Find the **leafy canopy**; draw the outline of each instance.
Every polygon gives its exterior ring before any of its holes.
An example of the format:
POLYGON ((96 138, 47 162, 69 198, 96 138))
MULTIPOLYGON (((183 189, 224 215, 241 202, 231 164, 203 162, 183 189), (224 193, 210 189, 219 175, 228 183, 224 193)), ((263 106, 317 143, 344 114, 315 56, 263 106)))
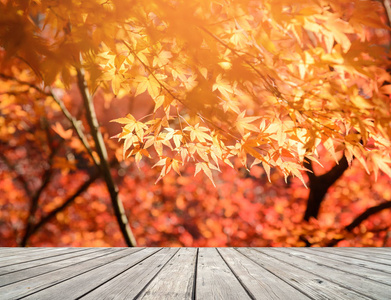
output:
POLYGON ((221 162, 233 166, 231 158, 238 157, 245 168, 260 163, 270 177, 271 167, 279 168, 285 176, 297 176, 304 182, 301 174, 304 159, 318 162, 317 148, 321 143, 336 160, 338 151, 342 151, 350 163, 355 156, 367 171, 377 175, 380 169, 391 176, 390 142, 391 138, 390 94, 388 45, 381 44, 389 29, 378 15, 384 11, 380 3, 375 1, 269 0, 262 1, 240 0, 169 0, 133 1, 108 0, 64 1, 0 1, 1 15, 0 39, 2 48, 1 69, 21 79, 57 88, 68 88, 75 82, 76 68, 85 68, 88 86, 92 94, 98 91, 119 97, 145 95, 144 100, 154 104, 150 114, 139 120, 130 114, 114 121, 124 125, 117 137, 123 144, 124 158, 134 156, 137 164, 146 157, 158 156, 156 166, 161 168, 160 179, 172 169, 179 174, 182 166, 194 162, 196 173, 203 171, 213 182, 211 170, 219 170, 221 162))

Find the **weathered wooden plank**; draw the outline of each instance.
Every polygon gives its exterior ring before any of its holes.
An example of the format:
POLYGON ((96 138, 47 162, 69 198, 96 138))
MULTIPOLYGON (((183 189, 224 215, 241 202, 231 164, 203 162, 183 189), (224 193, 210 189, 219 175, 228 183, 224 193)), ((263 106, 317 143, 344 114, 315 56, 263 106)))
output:
MULTIPOLYGON (((386 259, 386 260, 390 261, 391 259, 391 253, 390 249, 384 248, 344 248, 340 247, 342 248, 336 248, 335 252, 342 253, 350 253, 354 254, 367 255, 371 256, 374 255, 378 258, 386 259)), ((328 251, 328 249, 333 249, 331 248, 321 248, 324 250, 328 251)))
MULTIPOLYGON (((57 259, 57 260, 51 263, 43 264, 39 265, 29 268, 17 270, 13 272, 9 272, 0 276, 0 287, 5 286, 9 284, 40 275, 66 267, 75 263, 90 259, 94 257, 103 255, 107 252, 102 249, 90 249, 92 250, 84 251, 79 254, 79 252, 75 253, 70 253, 70 255, 61 260, 57 259)), ((36 263, 40 261, 32 261, 36 263)))
POLYGON ((335 255, 338 255, 344 259, 347 258, 354 258, 373 263, 378 264, 386 265, 387 266, 391 266, 391 260, 386 258, 379 257, 378 255, 372 253, 368 253, 363 250, 362 252, 360 251, 355 252, 342 250, 341 248, 337 248, 336 247, 334 251, 331 250, 334 248, 320 248, 320 251, 326 253, 331 253, 335 255))
POLYGON ((298 248, 256 249, 250 248, 228 249, 200 248, 198 257, 196 248, 168 249, 112 248, 54 248, 30 248, 0 249, 0 258, 3 262, 0 266, 0 285, 7 284, 0 288, 0 299, 15 299, 23 296, 32 299, 66 299, 84 296, 90 299, 105 298, 180 299, 250 299, 304 299, 308 298, 343 299, 390 299, 391 291, 391 254, 391 249, 359 248, 324 248, 318 249, 298 248))
POLYGON ((12 264, 29 261, 41 258, 44 254, 44 256, 49 255, 57 255, 57 253, 64 251, 64 248, 34 248, 30 250, 29 249, 31 248, 22 248, 26 251, 9 256, 0 258, 0 265, 3 266, 7 265, 12 264))
POLYGON ((0 266, 0 276, 8 273, 22 270, 38 266, 57 261, 66 259, 71 256, 78 255, 82 255, 90 252, 97 251, 97 249, 91 248, 76 248, 72 249, 62 249, 65 250, 56 255, 47 257, 43 256, 40 258, 25 262, 11 264, 4 266, 0 266))
MULTIPOLYGON (((43 251, 41 250, 53 251, 57 250, 60 248, 52 247, 1 247, 0 257, 5 254, 14 254, 26 252, 43 251)), ((71 248, 61 247, 61 249, 69 249, 71 248)))
POLYGON ((338 300, 345 299, 371 299, 348 289, 342 287, 326 279, 322 276, 316 275, 282 262, 270 256, 258 251, 262 248, 238 248, 237 250, 243 253, 249 258, 261 266, 277 276, 309 297, 316 299, 334 299, 338 300))
MULTIPOLYGON (((296 250, 302 253, 309 253, 318 257, 317 259, 323 258, 327 258, 337 264, 346 263, 344 264, 353 265, 369 269, 369 270, 362 270, 365 272, 369 272, 368 275, 370 274, 370 270, 373 270, 387 273, 391 275, 391 266, 389 265, 379 263, 365 260, 362 255, 360 256, 347 254, 343 254, 337 249, 334 251, 325 251, 321 248, 312 249, 306 248, 297 248, 296 250)), ((373 260, 376 260, 376 256, 374 256, 373 260)))
POLYGON ((347 289, 352 289, 354 286, 354 291, 369 297, 375 297, 375 299, 387 299, 391 294, 391 286, 377 282, 361 276, 346 272, 345 270, 336 269, 327 265, 323 264, 323 258, 318 257, 318 262, 311 261, 308 259, 293 255, 286 251, 283 252, 278 250, 269 248, 270 249, 259 249, 259 251, 281 261, 283 264, 287 264, 321 277, 347 289))
POLYGON ((119 259, 112 261, 105 265, 101 266, 57 284, 26 297, 26 299, 48 299, 65 300, 78 298, 86 294, 109 281, 160 250, 157 248, 129 248, 124 251, 128 254, 127 255, 119 259))
POLYGON ((339 247, 331 248, 333 247, 326 248, 328 247, 324 247, 319 249, 328 250, 332 250, 337 252, 346 253, 346 252, 350 253, 369 254, 373 254, 377 256, 379 256, 386 259, 390 259, 391 257, 391 252, 389 248, 380 248, 360 247, 339 247))
POLYGON ((218 248, 218 251, 229 266, 232 271, 249 293, 254 299, 292 299, 290 300, 299 299, 297 300, 306 299, 310 299, 310 298, 273 274, 255 263, 243 254, 232 248, 218 248))
POLYGON ((197 300, 198 299, 252 299, 221 257, 215 248, 199 248, 198 259, 196 285, 196 290, 195 295, 197 300))
POLYGON ((85 256, 80 260, 75 259, 68 264, 68 266, 57 270, 20 281, 10 284, 6 286, 0 287, 0 298, 11 299, 19 298, 39 291, 81 274, 98 267, 109 263, 126 255, 124 249, 114 249, 113 250, 109 249, 102 249, 102 251, 85 256), (76 263, 72 262, 77 261, 76 263))
MULTIPOLYGON (((362 273, 374 279, 379 274, 381 274, 390 278, 391 274, 391 266, 375 262, 371 262, 358 257, 352 257, 348 255, 340 255, 340 251, 337 249, 334 251, 324 251, 323 248, 287 248, 285 249, 280 249, 283 251, 288 251, 290 249, 294 250, 294 251, 303 255, 309 255, 313 256, 312 260, 317 262, 321 259, 322 264, 330 265, 335 268, 346 269, 346 271, 359 275, 362 273)), ((388 279, 386 283, 391 283, 388 279)), ((372 255, 375 260, 376 256, 372 255)), ((380 277, 378 281, 381 281, 380 277)))
POLYGON ((192 299, 195 280, 195 272, 197 253, 197 248, 181 248, 152 281, 140 294, 137 299, 151 300, 158 299, 165 299, 169 300, 174 299, 192 299))
POLYGON ((25 253, 37 251, 42 248, 31 248, 13 247, 1 247, 0 255, 0 259, 2 258, 11 256, 18 255, 25 253))
POLYGON ((134 299, 156 275, 175 254, 179 250, 175 248, 163 248, 145 260, 112 279, 83 297, 83 299, 134 299))
POLYGON ((387 258, 390 258, 391 255, 391 251, 389 247, 339 247, 338 249, 357 252, 367 252, 374 253, 382 255, 387 258))

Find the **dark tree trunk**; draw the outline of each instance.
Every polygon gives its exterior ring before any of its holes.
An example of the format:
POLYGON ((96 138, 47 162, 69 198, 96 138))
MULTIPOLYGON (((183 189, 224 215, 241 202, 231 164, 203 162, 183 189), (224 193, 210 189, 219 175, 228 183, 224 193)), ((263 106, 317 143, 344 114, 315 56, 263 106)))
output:
POLYGON ((308 169, 307 174, 309 178, 309 186, 310 192, 308 197, 306 210, 303 219, 308 222, 312 216, 315 220, 318 216, 321 205, 329 188, 342 176, 344 172, 349 166, 348 161, 344 155, 339 161, 331 170, 324 174, 319 176, 315 175, 310 161, 305 161, 304 166, 308 169))

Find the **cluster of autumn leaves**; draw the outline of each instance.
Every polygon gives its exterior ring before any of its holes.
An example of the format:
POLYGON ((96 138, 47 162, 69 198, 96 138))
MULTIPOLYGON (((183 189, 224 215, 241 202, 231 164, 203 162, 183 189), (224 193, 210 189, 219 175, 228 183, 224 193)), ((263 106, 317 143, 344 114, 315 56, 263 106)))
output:
POLYGON ((114 48, 99 54, 100 59, 106 60, 101 66, 105 73, 99 79, 110 83, 114 94, 132 93, 136 96, 146 91, 155 103, 154 111, 145 117, 143 125, 132 116, 117 121, 126 125, 118 138, 124 141, 124 156, 136 156, 136 162, 149 155, 147 148, 153 145, 160 159, 156 166, 162 166, 160 178, 173 169, 179 173, 179 167, 191 162, 197 165, 196 172, 203 170, 212 181, 211 170, 219 170, 219 161, 230 164, 229 157, 239 157, 246 168, 260 163, 269 175, 271 167, 276 167, 286 175, 298 176, 304 184, 301 174, 304 157, 318 163, 317 147, 321 142, 338 163, 336 152, 342 150, 350 163, 355 156, 368 172, 381 170, 391 175, 389 150, 389 98, 384 94, 388 86, 383 86, 389 78, 387 53, 388 45, 372 45, 378 36, 388 35, 387 27, 374 11, 381 10, 380 4, 369 1, 343 2, 317 2, 266 1, 261 3, 253 1, 214 2, 208 5, 202 1, 191 3, 198 8, 193 12, 181 1, 169 4, 157 1, 150 4, 154 9, 142 18, 131 16, 128 20, 130 28, 121 28, 121 36, 114 48), (185 19, 189 34, 185 35, 178 21, 185 19), (208 17, 213 13, 215 23, 208 22, 208 17), (170 149, 164 153, 161 145, 170 149), (374 36, 367 33, 374 28, 374 36))

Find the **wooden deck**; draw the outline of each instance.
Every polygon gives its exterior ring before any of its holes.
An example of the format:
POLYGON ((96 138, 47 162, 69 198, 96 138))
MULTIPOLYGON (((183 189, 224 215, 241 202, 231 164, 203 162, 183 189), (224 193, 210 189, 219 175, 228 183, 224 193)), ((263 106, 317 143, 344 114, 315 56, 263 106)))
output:
POLYGON ((0 299, 119 299, 287 299, 391 299, 391 249, 385 248, 188 248, 0 248, 0 299))

